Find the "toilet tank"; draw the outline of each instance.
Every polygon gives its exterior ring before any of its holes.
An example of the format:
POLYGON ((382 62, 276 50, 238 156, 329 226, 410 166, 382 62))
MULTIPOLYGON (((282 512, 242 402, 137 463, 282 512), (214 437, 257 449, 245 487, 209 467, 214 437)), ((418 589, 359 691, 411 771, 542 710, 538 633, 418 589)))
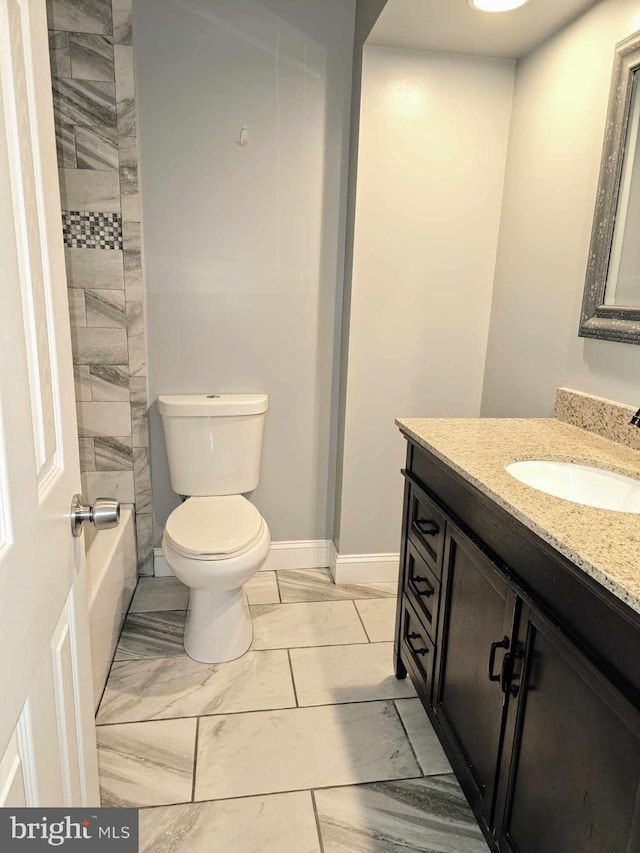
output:
POLYGON ((192 496, 213 496, 246 493, 256 488, 259 482, 265 415, 268 408, 268 396, 264 394, 225 394, 221 395, 200 395, 158 396, 158 408, 162 421, 172 489, 178 494, 192 496))

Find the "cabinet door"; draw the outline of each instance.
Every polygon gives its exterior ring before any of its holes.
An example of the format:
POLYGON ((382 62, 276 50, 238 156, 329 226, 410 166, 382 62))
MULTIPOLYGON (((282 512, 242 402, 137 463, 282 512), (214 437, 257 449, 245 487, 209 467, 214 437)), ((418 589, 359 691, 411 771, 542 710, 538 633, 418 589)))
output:
POLYGON ((442 734, 456 757, 455 768, 476 813, 488 828, 491 823, 494 791, 505 712, 506 698, 501 688, 500 673, 513 636, 519 604, 500 572, 484 553, 453 525, 448 525, 442 586, 443 590, 438 636, 434 709, 442 734))
POLYGON ((640 714, 547 619, 525 608, 521 621, 516 648, 525 649, 521 673, 516 672, 512 689, 518 693, 518 702, 512 702, 508 714, 496 814, 496 830, 501 850, 522 853, 629 853, 640 850, 640 714))

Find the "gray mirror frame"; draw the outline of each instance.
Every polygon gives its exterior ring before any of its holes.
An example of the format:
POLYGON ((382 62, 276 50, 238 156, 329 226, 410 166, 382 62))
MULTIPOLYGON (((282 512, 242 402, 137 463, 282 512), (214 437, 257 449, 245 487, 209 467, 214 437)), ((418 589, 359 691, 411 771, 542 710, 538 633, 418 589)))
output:
POLYGON ((640 308, 628 308, 604 304, 607 279, 614 234, 620 187, 624 162, 635 72, 640 70, 640 31, 616 45, 615 56, 598 187, 579 331, 579 336, 606 340, 640 344, 640 308))

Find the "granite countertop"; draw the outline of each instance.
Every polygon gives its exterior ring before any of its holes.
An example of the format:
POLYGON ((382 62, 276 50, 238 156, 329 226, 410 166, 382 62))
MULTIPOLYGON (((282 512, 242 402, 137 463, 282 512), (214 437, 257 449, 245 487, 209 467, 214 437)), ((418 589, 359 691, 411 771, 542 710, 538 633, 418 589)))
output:
POLYGON ((640 452, 555 419, 504 419, 459 418, 455 419, 399 419, 395 422, 405 435, 431 452, 630 607, 640 614, 640 515, 597 509, 577 504, 548 495, 518 481, 505 471, 505 466, 516 461, 534 459, 581 463, 613 471, 640 479, 640 452))

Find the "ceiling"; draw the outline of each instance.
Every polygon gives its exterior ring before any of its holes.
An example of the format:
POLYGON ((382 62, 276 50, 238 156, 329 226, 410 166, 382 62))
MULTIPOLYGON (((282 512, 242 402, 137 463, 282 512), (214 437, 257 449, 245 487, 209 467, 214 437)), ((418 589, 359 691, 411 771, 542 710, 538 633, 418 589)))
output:
POLYGON ((532 0, 518 9, 504 13, 484 13, 471 8, 467 0, 388 0, 366 43, 372 45, 509 58, 520 58, 585 10, 595 4, 596 0, 532 0))

